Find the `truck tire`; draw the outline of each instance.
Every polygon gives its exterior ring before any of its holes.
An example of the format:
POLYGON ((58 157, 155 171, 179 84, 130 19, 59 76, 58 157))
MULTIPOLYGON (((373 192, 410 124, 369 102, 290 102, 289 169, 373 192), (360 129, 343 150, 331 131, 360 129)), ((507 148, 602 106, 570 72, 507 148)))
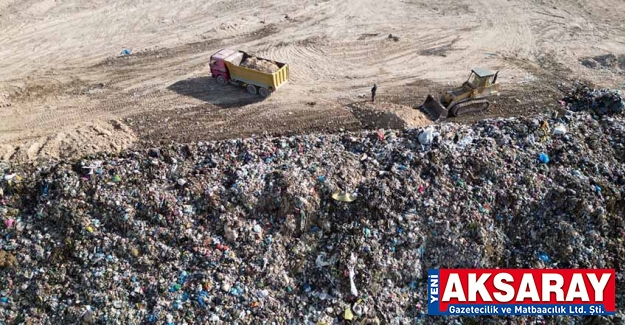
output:
POLYGON ((261 97, 266 98, 270 96, 271 94, 271 92, 267 89, 262 87, 258 89, 258 92, 261 97))
POLYGON ((248 86, 247 84, 247 89, 248 93, 253 94, 253 95, 257 94, 257 90, 256 86, 249 84, 248 86))
POLYGON ((219 75, 218 77, 217 75, 216 81, 219 85, 223 85, 222 86, 226 84, 226 82, 225 78, 221 75, 219 75))

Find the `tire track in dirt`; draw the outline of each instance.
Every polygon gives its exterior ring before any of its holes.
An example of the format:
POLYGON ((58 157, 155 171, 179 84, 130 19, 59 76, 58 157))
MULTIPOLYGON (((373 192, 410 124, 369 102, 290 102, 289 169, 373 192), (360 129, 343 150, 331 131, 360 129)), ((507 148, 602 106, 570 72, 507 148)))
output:
POLYGON ((289 43, 279 42, 272 42, 259 49, 258 55, 262 57, 288 62, 290 66, 290 80, 294 83, 308 83, 323 80, 336 72, 330 67, 334 66, 332 62, 328 62, 328 57, 324 50, 324 39, 313 36, 301 40, 293 41, 289 43))

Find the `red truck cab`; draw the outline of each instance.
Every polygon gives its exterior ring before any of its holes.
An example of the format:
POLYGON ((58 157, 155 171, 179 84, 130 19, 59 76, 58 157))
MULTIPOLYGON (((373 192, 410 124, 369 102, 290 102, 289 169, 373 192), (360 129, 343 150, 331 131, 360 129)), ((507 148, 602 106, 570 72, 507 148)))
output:
POLYGON ((233 55, 238 53, 238 51, 233 49, 224 49, 211 56, 210 63, 210 68, 212 76, 220 84, 226 84, 230 80, 230 76, 227 68, 225 64, 225 59, 233 55))

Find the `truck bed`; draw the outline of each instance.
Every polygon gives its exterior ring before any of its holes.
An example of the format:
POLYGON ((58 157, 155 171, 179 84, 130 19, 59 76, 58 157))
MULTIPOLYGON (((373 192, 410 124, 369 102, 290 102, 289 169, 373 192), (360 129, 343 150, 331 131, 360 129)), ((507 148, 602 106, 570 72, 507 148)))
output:
POLYGON ((236 62, 231 62, 225 59, 225 63, 230 73, 230 78, 234 80, 266 88, 272 91, 277 89, 288 81, 289 75, 289 68, 288 64, 257 57, 259 59, 270 61, 276 64, 279 68, 279 70, 273 73, 267 73, 238 65, 249 57, 247 53, 240 51, 243 57, 237 56, 236 62))

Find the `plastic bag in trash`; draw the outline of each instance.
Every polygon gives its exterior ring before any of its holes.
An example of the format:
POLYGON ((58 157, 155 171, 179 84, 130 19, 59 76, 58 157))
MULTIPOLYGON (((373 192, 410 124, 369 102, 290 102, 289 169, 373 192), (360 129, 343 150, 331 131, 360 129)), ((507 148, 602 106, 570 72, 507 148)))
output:
POLYGON ((553 133, 555 135, 562 135, 566 134, 567 130, 565 125, 563 124, 559 124, 555 126, 553 133))
POLYGON ((418 137, 419 141, 422 145, 430 145, 433 141, 434 137, 438 136, 438 132, 435 132, 434 128, 430 126, 431 127, 426 128, 418 137))

